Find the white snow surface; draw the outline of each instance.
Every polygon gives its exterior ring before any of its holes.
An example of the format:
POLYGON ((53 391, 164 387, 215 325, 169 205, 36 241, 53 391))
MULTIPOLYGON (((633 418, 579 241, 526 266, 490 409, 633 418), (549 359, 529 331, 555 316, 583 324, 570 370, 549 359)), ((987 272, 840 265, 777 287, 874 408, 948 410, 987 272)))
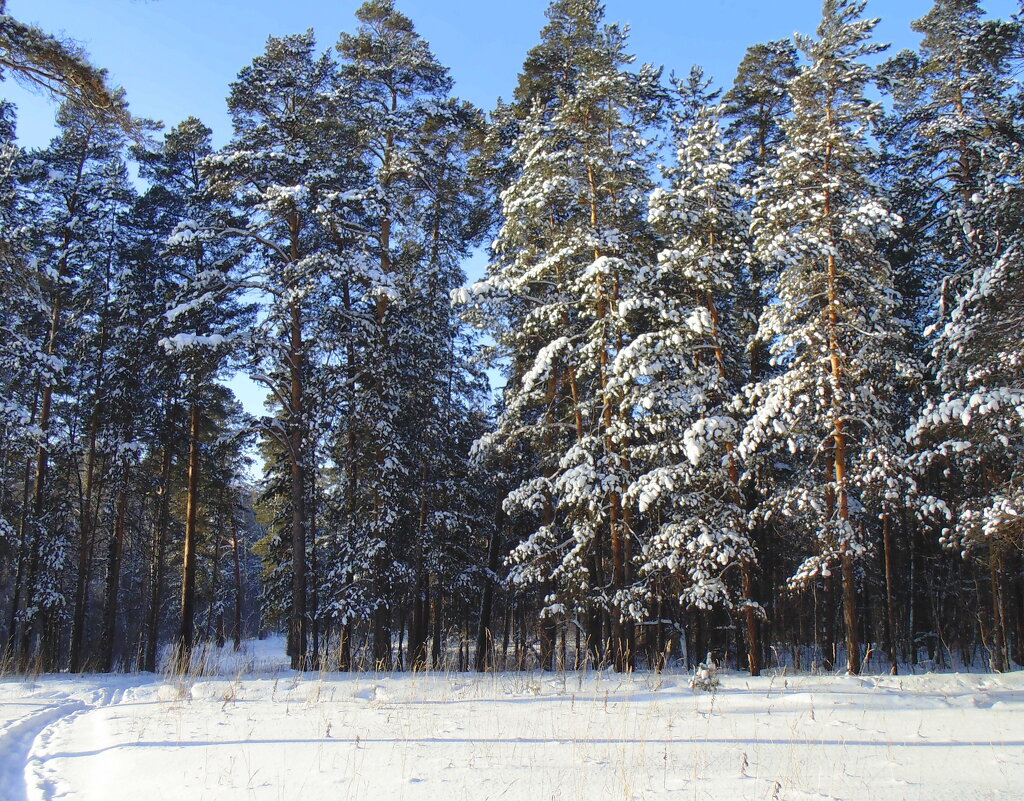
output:
POLYGON ((779 674, 756 678, 726 671, 716 692, 694 692, 685 673, 617 675, 609 672, 462 674, 298 674, 285 668, 272 643, 250 644, 238 657, 223 651, 208 663, 222 675, 185 678, 138 674, 6 678, 0 682, 0 797, 1 801, 302 799, 515 800, 680 799, 808 801, 902 799, 1020 799, 1024 783, 1024 673, 849 677, 779 674))

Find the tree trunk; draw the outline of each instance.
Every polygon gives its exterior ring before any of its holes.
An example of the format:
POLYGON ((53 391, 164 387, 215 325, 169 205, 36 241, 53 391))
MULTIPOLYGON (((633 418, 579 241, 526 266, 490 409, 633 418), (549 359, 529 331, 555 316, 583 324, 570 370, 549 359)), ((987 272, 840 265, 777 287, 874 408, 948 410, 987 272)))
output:
MULTIPOLYGON (((82 650, 84 634, 93 542, 93 536, 96 520, 92 513, 92 499, 95 473, 96 443, 99 412, 97 408, 92 416, 88 439, 83 496, 81 500, 78 563, 70 652, 69 670, 73 673, 81 672, 83 664, 82 650)), ((97 516, 99 504, 97 499, 97 516)))
MULTIPOLYGON (((207 618, 204 638, 208 640, 215 636, 217 609, 219 605, 218 598, 220 591, 220 558, 223 534, 223 488, 219 488, 218 492, 217 505, 217 511, 214 524, 214 539, 212 557, 212 564, 210 594, 210 600, 207 612, 207 618)), ((224 642, 219 642, 218 647, 222 646, 224 642)))
POLYGON ((417 577, 412 599, 412 618, 410 622, 408 646, 408 663, 411 670, 424 670, 428 665, 429 613, 429 577, 420 558, 417 577))
POLYGON ((146 647, 144 658, 144 669, 151 672, 156 670, 159 639, 160 617, 163 593, 165 555, 170 515, 171 473, 173 450, 169 441, 173 428, 170 423, 171 413, 169 409, 162 449, 159 497, 156 523, 153 534, 150 573, 150 596, 147 622, 146 647))
POLYGON ((990 574, 992 609, 992 636, 993 646, 991 662, 991 667, 994 672, 1005 672, 1007 668, 1006 647, 1004 632, 999 574, 1000 570, 1000 559, 994 552, 990 557, 990 574))
POLYGON ((494 638, 491 626, 494 586, 493 577, 498 569, 499 555, 499 541, 503 523, 504 515, 499 502, 488 546, 487 575, 484 580, 481 601, 479 625, 476 643, 475 666, 476 671, 483 672, 489 663, 488 655, 493 651, 494 638))
POLYGON ((851 555, 847 553, 842 555, 842 583, 844 603, 844 617, 846 632, 847 662, 849 673, 855 675, 860 673, 860 649, 857 610, 856 579, 854 563, 851 555))
MULTIPOLYGON (((618 449, 612 435, 614 415, 618 412, 609 384, 610 349, 616 345, 609 340, 604 324, 611 306, 617 302, 618 277, 614 277, 614 288, 610 294, 605 284, 605 275, 599 274, 595 278, 596 317, 600 326, 601 345, 598 353, 601 400, 601 420, 605 450, 609 455, 617 454, 618 449)), ((613 596, 626 588, 626 558, 624 540, 630 533, 624 530, 621 497, 617 490, 609 490, 608 495, 609 520, 608 531, 612 566, 610 590, 613 596)), ((618 607, 616 600, 610 612, 613 666, 617 672, 632 670, 634 657, 631 639, 627 630, 624 610, 618 607)), ((594 166, 588 163, 587 168, 589 187, 589 207, 591 227, 595 230, 599 229, 598 199, 599 193, 594 166)), ((600 248, 595 248, 593 254, 596 262, 604 255, 600 248)))
POLYGON ((743 613, 748 655, 748 668, 751 676, 759 676, 762 668, 761 661, 761 645, 757 609, 753 606, 754 586, 754 579, 753 568, 748 560, 743 560, 740 564, 742 584, 746 603, 743 613))
POLYGON ((835 600, 834 579, 832 575, 823 578, 822 584, 823 606, 822 616, 823 628, 823 669, 828 672, 835 669, 836 656, 835 613, 835 600))
POLYGON ((230 515, 232 536, 232 546, 234 569, 234 592, 235 598, 233 638, 233 650, 237 652, 241 649, 243 613, 242 603, 243 595, 239 547, 239 533, 234 502, 232 502, 230 515))
POLYGON ((390 671, 392 667, 392 646, 391 613, 390 607, 381 600, 373 615, 373 649, 374 669, 378 671, 390 671))
POLYGON ((890 655, 891 673, 896 676, 898 669, 895 592, 894 585, 894 558, 891 533, 891 522, 889 513, 884 513, 882 517, 886 591, 887 627, 887 647, 890 655))
POLYGON ((339 647, 338 666, 338 671, 348 671, 352 669, 351 654, 352 627, 349 622, 341 626, 339 647))
MULTIPOLYGON (((381 483, 384 479, 387 454, 378 442, 375 457, 378 473, 373 495, 373 515, 375 530, 385 547, 378 549, 375 568, 375 585, 377 597, 377 605, 373 614, 373 658, 376 670, 390 670, 392 662, 391 621, 391 611, 388 596, 390 590, 385 573, 389 571, 386 563, 390 534, 382 529, 385 512, 381 483)), ((392 229, 392 211, 388 205, 388 193, 392 180, 392 166, 395 145, 393 132, 388 130, 382 159, 380 177, 383 198, 378 245, 381 274, 388 276, 392 271, 390 248, 392 229)), ((377 296, 375 306, 375 320, 377 327, 377 343, 380 350, 379 357, 384 358, 384 324, 390 304, 387 294, 382 293, 377 296)), ((375 376, 375 389, 382 408, 385 395, 384 378, 378 370, 375 376)), ((398 89, 391 88, 391 107, 393 113, 398 108, 398 89)))
MULTIPOLYGON (((316 480, 315 475, 310 477, 306 513, 307 520, 306 535, 310 557, 309 566, 312 576, 311 580, 308 574, 306 579, 308 600, 307 616, 309 620, 311 658, 306 660, 310 668, 318 670, 322 668, 321 636, 319 618, 319 597, 318 588, 320 579, 317 544, 317 513, 316 480)), ((312 464, 316 464, 315 454, 306 454, 312 464)), ((307 451, 313 447, 309 444, 307 451)))
POLYGON ((441 669, 442 643, 443 609, 442 605, 441 588, 439 578, 435 576, 432 583, 431 593, 432 601, 431 619, 432 629, 431 660, 432 667, 436 670, 441 669))
MULTIPOLYGON (((848 670, 852 674, 859 674, 860 666, 856 584, 852 553, 849 540, 852 535, 849 520, 849 505, 847 479, 847 436, 845 430, 846 421, 841 392, 845 366, 839 335, 839 312, 840 300, 838 267, 835 253, 839 250, 833 223, 831 188, 826 185, 824 191, 824 216, 829 228, 829 237, 833 246, 827 260, 827 311, 829 323, 828 358, 832 383, 831 398, 832 426, 831 443, 833 460, 832 465, 838 503, 836 510, 841 530, 839 546, 842 577, 848 670)), ((831 176, 832 144, 828 143, 823 170, 826 178, 831 176)), ((833 108, 834 97, 829 95, 827 110, 827 122, 830 130, 834 130, 833 108)))
POLYGON ((123 486, 118 495, 117 507, 113 535, 110 542, 106 582, 102 641, 102 663, 106 672, 112 672, 114 667, 115 642, 121 567, 124 548, 125 530, 125 522, 127 507, 127 491, 123 486))
MULTIPOLYGON (((39 439, 36 455, 31 510, 31 524, 27 530, 31 544, 27 575, 25 585, 29 600, 38 578, 46 503, 46 485, 49 461, 48 436, 51 417, 53 386, 48 382, 43 388, 38 425, 39 439)), ((46 354, 51 357, 55 354, 57 337, 60 325, 61 306, 59 294, 54 302, 51 315, 51 323, 46 354)), ((27 665, 30 656, 32 639, 32 627, 40 622, 37 618, 24 624, 21 643, 21 661, 27 665)), ((51 666, 41 663, 42 670, 48 670, 51 666)), ((42 623, 44 629, 50 621, 44 619, 42 623)), ((61 281, 62 272, 57 278, 61 281)))
POLYGON ((185 537, 183 551, 181 617, 177 643, 177 669, 183 673, 189 671, 195 636, 195 591, 197 567, 197 529, 198 487, 200 440, 200 409, 198 399, 192 399, 190 414, 190 429, 189 462, 187 484, 185 537))
POLYGON ((303 350, 301 313, 297 302, 292 302, 289 307, 290 319, 290 343, 288 356, 290 380, 289 436, 291 471, 290 495, 292 516, 291 527, 292 562, 292 592, 291 637, 292 644, 291 667, 296 670, 306 670, 307 663, 306 564, 306 521, 305 498, 306 492, 303 403, 303 350))
POLYGON ((1018 554, 1015 568, 1012 573, 1006 576, 1006 596, 1012 600, 1014 637, 1014 643, 1013 658, 1018 666, 1024 666, 1024 575, 1022 571, 1024 560, 1018 554))
POLYGON ((412 598, 412 613, 409 628, 408 651, 408 662, 411 670, 419 670, 425 668, 427 655, 427 619, 429 615, 428 607, 423 603, 427 592, 427 575, 424 558, 424 549, 426 540, 429 509, 427 498, 427 482, 429 471, 428 463, 424 460, 420 467, 417 532, 415 546, 415 570, 416 578, 412 598))
POLYGON ((90 417, 85 471, 86 475, 84 489, 80 497, 79 554, 72 631, 70 663, 70 672, 78 672, 81 664, 88 589, 92 556, 94 533, 99 513, 100 497, 96 501, 96 515, 92 514, 92 500, 94 484, 98 428, 104 409, 104 379, 108 334, 107 320, 109 311, 110 291, 114 252, 112 247, 108 252, 104 281, 104 302, 101 317, 100 336, 90 417))
POLYGON ((20 601, 24 580, 27 553, 25 546, 28 529, 30 525, 29 514, 29 505, 30 481, 32 465, 31 460, 26 460, 23 475, 23 487, 21 511, 19 525, 18 547, 15 571, 15 577, 8 620, 6 658, 16 660, 18 644, 18 620, 20 609, 20 601))
POLYGON ((537 626, 539 643, 540 669, 544 671, 554 671, 555 649, 557 634, 557 621, 549 615, 539 619, 537 626))

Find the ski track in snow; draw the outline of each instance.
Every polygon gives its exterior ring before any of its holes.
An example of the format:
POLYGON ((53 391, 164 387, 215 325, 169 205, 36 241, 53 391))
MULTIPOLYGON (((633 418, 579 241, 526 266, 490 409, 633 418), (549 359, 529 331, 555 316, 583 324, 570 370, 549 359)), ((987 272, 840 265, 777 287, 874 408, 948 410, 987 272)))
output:
POLYGON ((69 699, 57 704, 46 704, 36 711, 12 722, 0 730, 0 801, 34 801, 40 796, 32 790, 30 775, 30 762, 36 742, 40 735, 57 722, 88 707, 82 702, 69 699))
POLYGON ((48 761, 53 752, 51 745, 55 737, 63 730, 73 725, 77 719, 100 708, 118 704, 124 696, 124 690, 119 688, 103 688, 90 692, 85 701, 72 701, 61 709, 65 712, 41 729, 34 739, 28 752, 24 769, 24 779, 26 787, 26 801, 54 801, 62 796, 69 794, 70 788, 61 779, 58 773, 48 765, 48 761))
MULTIPOLYGON (((105 687, 83 693, 69 693, 55 703, 44 703, 35 711, 9 722, 0 729, 0 801, 54 801, 69 792, 69 788, 61 781, 59 775, 47 765, 51 752, 49 747, 56 733, 72 725, 76 719, 97 709, 119 703, 124 694, 124 689, 105 687)), ((25 706, 33 705, 34 696, 30 696, 25 706)), ((47 696, 40 696, 39 701, 43 701, 47 696)))

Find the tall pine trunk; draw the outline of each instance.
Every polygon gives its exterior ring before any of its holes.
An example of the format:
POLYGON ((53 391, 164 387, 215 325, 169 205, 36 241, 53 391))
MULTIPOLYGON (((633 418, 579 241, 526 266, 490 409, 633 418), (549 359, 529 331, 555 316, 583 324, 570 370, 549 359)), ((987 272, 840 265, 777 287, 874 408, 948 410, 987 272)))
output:
MULTIPOLYGON (((841 533, 840 556, 848 669, 851 674, 858 674, 860 670, 859 640, 857 610, 856 577, 849 540, 850 524, 847 479, 847 438, 845 430, 846 423, 842 397, 843 369, 841 346, 838 333, 840 300, 837 262, 835 254, 838 250, 833 220, 831 189, 827 185, 824 194, 824 215, 829 225, 829 234, 834 246, 827 259, 827 291, 829 328, 828 357, 833 385, 831 394, 833 431, 831 437, 833 462, 832 466, 837 504, 835 509, 841 533)), ((824 173, 827 181, 831 176, 832 144, 826 147, 824 173)), ((833 129, 832 106, 834 99, 830 96, 828 108, 829 130, 833 129)))
MULTIPOLYGON (((595 279, 596 314, 602 339, 598 353, 600 369, 599 377, 602 409, 601 418, 605 451, 610 455, 618 455, 618 448, 612 433, 614 417, 618 410, 609 385, 610 348, 614 345, 608 338, 606 323, 611 305, 616 302, 615 296, 609 297, 604 275, 599 273, 595 279)), ((625 530, 621 494, 612 488, 608 493, 608 529, 612 566, 610 592, 614 596, 626 589, 626 552, 628 547, 624 541, 632 532, 625 530)), ((632 670, 634 666, 634 646, 631 635, 632 629, 626 625, 625 613, 614 599, 610 610, 613 666, 619 672, 632 670)), ((593 165, 587 165, 590 194, 590 220, 593 230, 598 231, 598 185, 593 165)), ((594 248, 595 263, 604 256, 600 248, 594 248)), ((617 275, 614 280, 617 286, 617 275)))
POLYGON ((234 616, 233 639, 233 650, 237 652, 241 649, 243 613, 242 603, 243 599, 243 593, 239 547, 239 533, 234 502, 232 502, 230 515, 232 539, 232 547, 234 574, 234 616))
POLYGON ((895 587, 894 586, 894 559, 891 528, 891 515, 885 512, 882 516, 883 536, 883 546, 886 590, 887 636, 887 647, 890 658, 890 672, 895 676, 898 672, 895 587))
MULTIPOLYGON (((382 528, 386 512, 379 482, 383 481, 388 454, 378 445, 375 459, 378 470, 377 484, 374 488, 374 515, 377 534, 384 542, 376 562, 376 583, 377 605, 373 613, 373 659, 377 670, 390 670, 392 665, 391 614, 386 559, 391 532, 384 532, 382 528)), ((391 210, 386 203, 380 224, 378 247, 381 273, 385 276, 390 275, 393 269, 390 250, 393 220, 391 210)), ((389 130, 386 135, 380 175, 382 194, 386 198, 391 185, 395 144, 393 132, 389 130)), ((383 346, 386 341, 383 329, 390 303, 382 293, 376 300, 375 316, 379 346, 383 346)), ((384 378, 378 370, 375 382, 379 400, 383 400, 385 393, 384 378)), ((390 91, 390 102, 391 114, 398 110, 398 90, 392 87, 390 91)))
POLYGON ((292 563, 291 656, 291 667, 296 670, 306 670, 308 645, 306 603, 306 571, 305 556, 306 544, 304 423, 303 416, 303 382, 302 378, 303 348, 300 310, 296 301, 290 304, 290 340, 288 357, 290 381, 289 437, 291 469, 290 496, 292 517, 291 524, 292 563))
MULTIPOLYGON (((81 502, 79 547, 70 653, 69 670, 73 673, 79 672, 83 666, 83 645, 86 616, 88 587, 90 579, 94 531, 96 520, 92 512, 92 498, 94 489, 96 453, 96 438, 99 415, 98 406, 94 411, 90 425, 86 458, 84 487, 81 502)), ((99 503, 97 498, 97 517, 99 503)))
POLYGON ((163 596, 164 573, 167 539, 170 517, 170 491, 173 451, 170 441, 173 430, 171 423, 171 408, 168 398, 168 408, 161 450, 160 484, 156 518, 150 556, 150 581, 149 606, 146 627, 146 644, 143 669, 152 672, 156 671, 161 611, 163 596))
POLYGON ((126 486, 119 489, 114 526, 109 546, 104 608, 101 656, 103 668, 106 672, 111 672, 114 667, 116 629, 118 613, 121 569, 123 559, 128 495, 126 486))
POLYGON ((475 668, 476 672, 483 672, 493 660, 488 657, 493 653, 494 639, 491 623, 493 605, 494 585, 493 577, 498 569, 500 537, 504 518, 504 514, 499 502, 488 546, 487 569, 481 596, 480 616, 476 641, 475 668))
POLYGON ((177 641, 177 669, 183 673, 189 671, 195 636, 195 591, 197 568, 197 525, 200 436, 200 410, 198 398, 193 398, 190 413, 189 461, 187 484, 185 538, 183 548, 182 586, 180 623, 177 641))
MULTIPOLYGON (((761 671, 761 647, 758 614, 753 602, 754 590, 754 568, 750 558, 742 558, 739 563, 745 605, 742 614, 744 620, 748 657, 748 668, 751 676, 759 676, 761 671)), ((712 337, 716 364, 719 375, 723 380, 727 380, 727 375, 724 352, 721 346, 718 311, 712 293, 708 290, 705 301, 712 323, 712 337)), ((730 441, 726 446, 727 463, 733 503, 738 511, 745 509, 739 483, 739 474, 733 445, 730 441)), ((710 248, 715 249, 715 238, 713 233, 710 238, 710 248)))

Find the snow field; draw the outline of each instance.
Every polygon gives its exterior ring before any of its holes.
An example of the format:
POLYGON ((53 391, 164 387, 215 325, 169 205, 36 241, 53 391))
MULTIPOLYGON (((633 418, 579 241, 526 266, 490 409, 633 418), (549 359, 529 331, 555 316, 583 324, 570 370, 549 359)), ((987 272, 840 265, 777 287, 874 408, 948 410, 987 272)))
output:
POLYGON ((725 675, 715 693, 693 693, 684 674, 618 676, 611 673, 523 674, 298 674, 283 670, 277 674, 225 676, 181 681, 146 675, 52 677, 0 681, 0 800, 5 801, 161 801, 374 799, 572 801, 579 799, 675 799, 811 801, 877 799, 1019 799, 1024 785, 1024 673, 871 677, 725 675))

